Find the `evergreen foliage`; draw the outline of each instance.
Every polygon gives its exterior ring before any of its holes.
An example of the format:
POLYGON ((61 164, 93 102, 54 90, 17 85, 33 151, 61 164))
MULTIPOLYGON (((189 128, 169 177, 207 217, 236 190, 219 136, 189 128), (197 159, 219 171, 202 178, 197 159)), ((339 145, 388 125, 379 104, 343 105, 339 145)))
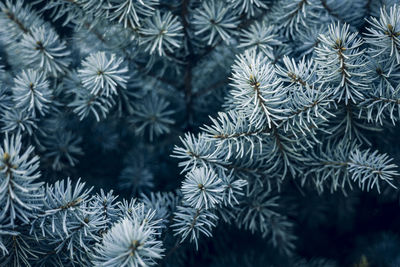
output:
POLYGON ((3 141, 0 150, 0 266, 119 266, 134 267, 157 266, 316 266, 400 266, 398 198, 400 153, 398 122, 400 118, 400 3, 395 0, 5 0, 0 0, 0 132, 3 141))

